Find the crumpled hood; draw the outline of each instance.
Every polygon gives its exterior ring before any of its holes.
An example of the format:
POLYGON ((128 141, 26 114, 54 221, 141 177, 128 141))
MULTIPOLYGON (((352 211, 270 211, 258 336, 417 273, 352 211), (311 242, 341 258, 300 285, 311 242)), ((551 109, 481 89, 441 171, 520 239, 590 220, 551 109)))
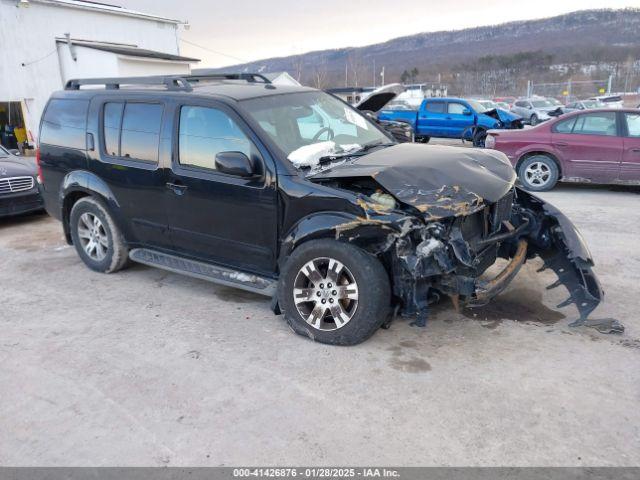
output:
POLYGON ((514 121, 523 119, 522 117, 511 112, 503 109, 496 108, 494 109, 488 110, 482 113, 482 114, 490 117, 499 119, 503 124, 507 125, 514 121))
POLYGON ((0 158, 0 178, 12 176, 33 176, 37 174, 37 168, 35 160, 12 157, 7 158, 0 158))
POLYGON ((399 201, 412 206, 424 213, 431 219, 465 215, 477 210, 487 203, 494 203, 505 195, 513 186, 516 179, 515 171, 504 154, 496 151, 447 146, 425 145, 410 143, 405 143, 382 149, 358 158, 354 161, 340 164, 309 177, 310 180, 321 179, 371 177, 399 201))

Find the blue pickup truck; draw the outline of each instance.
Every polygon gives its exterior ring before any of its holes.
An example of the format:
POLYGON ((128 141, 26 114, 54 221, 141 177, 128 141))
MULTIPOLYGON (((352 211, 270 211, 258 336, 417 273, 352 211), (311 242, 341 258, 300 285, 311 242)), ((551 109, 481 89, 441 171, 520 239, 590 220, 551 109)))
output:
POLYGON ((523 127, 522 118, 503 109, 486 109, 479 101, 456 98, 426 98, 420 105, 418 110, 413 109, 406 104, 394 102, 381 109, 378 114, 378 119, 384 121, 406 122, 413 127, 416 141, 424 143, 428 142, 431 137, 452 138, 458 138, 473 141, 474 146, 483 147, 487 129, 515 129, 523 127))

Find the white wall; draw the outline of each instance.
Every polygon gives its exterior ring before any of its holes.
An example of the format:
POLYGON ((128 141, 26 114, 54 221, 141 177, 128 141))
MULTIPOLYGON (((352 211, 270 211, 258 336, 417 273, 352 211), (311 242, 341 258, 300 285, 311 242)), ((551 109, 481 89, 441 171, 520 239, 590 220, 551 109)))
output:
MULTIPOLYGON (((61 67, 57 53, 56 37, 63 37, 68 32, 72 38, 99 41, 134 44, 142 48, 174 54, 179 54, 177 25, 173 24, 147 19, 39 3, 32 1, 27 8, 16 6, 17 2, 13 0, 0 0, 0 96, 1 101, 24 101, 30 109, 27 119, 27 127, 35 137, 41 113, 51 93, 62 88, 63 82, 61 67)), ((99 55, 87 54, 85 59, 94 65, 98 61, 99 55)), ((86 71, 84 65, 76 68, 86 71)), ((115 66, 116 72, 121 67, 115 66)))

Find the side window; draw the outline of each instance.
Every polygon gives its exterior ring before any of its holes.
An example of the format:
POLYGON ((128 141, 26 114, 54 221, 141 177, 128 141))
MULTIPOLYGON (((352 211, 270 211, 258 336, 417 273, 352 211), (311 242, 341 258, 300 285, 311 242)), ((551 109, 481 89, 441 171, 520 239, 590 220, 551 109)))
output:
POLYGON ((120 156, 130 159, 149 162, 157 163, 158 157, 160 130, 163 110, 163 106, 159 104, 135 103, 126 102, 124 109, 121 131, 121 143, 120 156))
POLYGON ((217 153, 229 151, 241 152, 251 158, 252 148, 252 143, 233 120, 224 112, 214 108, 190 106, 182 106, 180 112, 179 139, 179 163, 182 165, 210 169, 215 169, 215 157, 217 153))
POLYGON ((627 121, 628 135, 630 137, 640 137, 640 113, 625 113, 626 123, 627 121))
POLYGON ((449 103, 448 106, 448 113, 451 114, 457 114, 459 115, 464 114, 463 113, 466 108, 463 104, 459 103, 449 103))
POLYGON ((575 124, 576 120, 576 116, 567 120, 561 121, 557 123, 553 126, 553 132, 558 133, 571 133, 575 124))
POLYGON ((427 111, 434 113, 444 113, 445 111, 445 103, 443 102, 427 102, 425 107, 427 111))
POLYGON ((515 104, 516 107, 520 107, 522 108, 526 106, 525 103, 525 102, 520 101, 516 101, 515 104))
POLYGON ((86 149, 86 124, 89 101, 85 100, 63 99, 54 99, 49 102, 42 121, 40 136, 41 143, 63 147, 78 149, 86 149))
POLYGON ((124 109, 124 103, 106 103, 103 110, 104 142, 105 153, 112 156, 120 156, 120 131, 122 118, 122 114, 124 109))
POLYGON ((616 112, 600 112, 581 115, 578 116, 573 130, 574 134, 596 135, 617 136, 616 123, 616 112))

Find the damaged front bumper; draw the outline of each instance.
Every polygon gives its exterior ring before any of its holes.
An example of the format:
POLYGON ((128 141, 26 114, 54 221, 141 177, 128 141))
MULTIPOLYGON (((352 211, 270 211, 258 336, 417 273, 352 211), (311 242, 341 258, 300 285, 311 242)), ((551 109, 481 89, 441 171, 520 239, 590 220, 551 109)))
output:
POLYGON ((599 327, 601 331, 621 332, 624 328, 615 321, 595 322, 587 318, 603 299, 604 293, 594 272, 591 254, 577 229, 559 210, 537 197, 516 187, 498 202, 463 216, 428 221, 420 226, 414 224, 395 237, 393 243, 385 254, 391 265, 394 292, 400 314, 414 318, 414 325, 425 326, 429 313, 429 305, 444 295, 450 297, 457 308, 484 305, 506 288, 526 261, 538 256, 545 262, 539 271, 550 269, 556 273, 557 279, 547 289, 564 286, 570 295, 557 308, 574 304, 580 314, 572 326, 587 325, 599 327), (486 279, 486 272, 499 258, 507 259, 507 265, 493 278, 486 279))

